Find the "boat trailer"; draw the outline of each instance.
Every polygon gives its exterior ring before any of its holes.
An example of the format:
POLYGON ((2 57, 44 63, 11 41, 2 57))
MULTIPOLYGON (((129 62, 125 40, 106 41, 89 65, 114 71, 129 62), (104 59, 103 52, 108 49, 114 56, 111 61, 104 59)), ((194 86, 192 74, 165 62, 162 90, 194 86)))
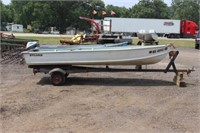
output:
POLYGON ((174 72, 175 74, 174 78, 173 80, 176 85, 180 87, 185 87, 186 85, 187 84, 183 81, 183 77, 184 73, 189 74, 195 69, 191 68, 193 69, 177 69, 174 61, 177 57, 179 53, 179 51, 171 51, 173 52, 168 54, 173 58, 171 58, 169 63, 165 69, 142 69, 142 67, 136 67, 135 69, 119 68, 109 68, 109 66, 104 67, 89 67, 81 66, 63 65, 58 65, 52 66, 54 65, 46 66, 47 65, 41 66, 30 66, 28 67, 33 68, 33 71, 34 75, 39 72, 45 73, 45 74, 49 73, 52 84, 56 86, 60 86, 64 84, 68 75, 72 73, 78 73, 97 72, 165 72, 163 73, 174 72), (169 68, 173 67, 172 68, 172 69, 169 68))

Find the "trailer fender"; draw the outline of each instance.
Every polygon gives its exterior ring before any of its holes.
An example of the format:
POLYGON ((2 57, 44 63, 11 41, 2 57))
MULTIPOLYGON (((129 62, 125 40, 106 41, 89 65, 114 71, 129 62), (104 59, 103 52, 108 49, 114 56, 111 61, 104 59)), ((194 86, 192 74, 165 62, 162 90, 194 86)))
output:
POLYGON ((60 68, 55 68, 49 71, 49 73, 50 75, 55 72, 59 72, 63 74, 64 75, 68 74, 67 73, 66 71, 60 68))

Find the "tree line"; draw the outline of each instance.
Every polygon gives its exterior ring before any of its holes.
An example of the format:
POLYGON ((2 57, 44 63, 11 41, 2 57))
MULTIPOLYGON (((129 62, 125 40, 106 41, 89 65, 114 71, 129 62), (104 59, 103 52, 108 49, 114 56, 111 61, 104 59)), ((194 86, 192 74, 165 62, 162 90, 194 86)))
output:
POLYGON ((1 27, 5 27, 7 24, 12 22, 24 25, 24 26, 31 25, 33 29, 44 29, 47 27, 57 27, 61 33, 65 32, 67 27, 73 27, 82 30, 87 29, 91 26, 89 23, 79 19, 79 16, 82 16, 95 19, 102 19, 105 17, 109 17, 113 16, 113 17, 136 18, 147 18, 168 19, 191 20, 199 24, 200 8, 200 4, 199 0, 172 0, 171 6, 169 6, 162 0, 141 0, 130 8, 114 6, 115 5, 109 5, 105 6, 105 3, 101 0, 88 0, 82 1, 78 0, 70 1, 57 0, 51 1, 21 1, 11 0, 11 3, 8 5, 4 5, 1 0, 0 0, 1 8, 1 27), (112 10, 115 14, 109 14, 112 10), (106 11, 106 14, 102 15, 102 10, 105 14, 106 11))

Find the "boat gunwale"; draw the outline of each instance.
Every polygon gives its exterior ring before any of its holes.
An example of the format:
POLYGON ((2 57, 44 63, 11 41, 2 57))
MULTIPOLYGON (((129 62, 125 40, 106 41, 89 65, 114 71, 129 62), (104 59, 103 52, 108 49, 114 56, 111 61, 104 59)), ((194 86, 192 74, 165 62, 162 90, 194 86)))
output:
POLYGON ((50 49, 47 51, 42 51, 45 49, 41 50, 35 50, 37 51, 30 50, 22 52, 22 54, 26 54, 41 53, 68 53, 83 52, 99 52, 106 51, 104 52, 115 51, 123 51, 138 50, 151 49, 155 48, 156 49, 169 47, 171 45, 154 45, 152 46, 117 46, 118 49, 115 48, 117 47, 110 47, 94 48, 85 48, 69 49, 65 49, 61 51, 56 49, 50 49))

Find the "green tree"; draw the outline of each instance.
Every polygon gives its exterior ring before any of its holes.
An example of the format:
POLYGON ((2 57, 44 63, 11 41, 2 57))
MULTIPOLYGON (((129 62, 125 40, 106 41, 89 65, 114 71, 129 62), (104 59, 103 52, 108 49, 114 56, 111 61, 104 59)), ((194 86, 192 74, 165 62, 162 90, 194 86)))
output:
POLYGON ((173 0, 172 3, 172 12, 173 10, 172 18, 175 19, 187 20, 191 20, 197 23, 199 23, 200 11, 199 12, 200 6, 200 2, 197 0, 173 0))
POLYGON ((70 26, 73 23, 70 18, 71 14, 70 16, 70 10, 74 10, 73 7, 73 5, 77 3, 76 1, 52 1, 51 3, 50 1, 50 6, 52 10, 52 12, 48 14, 51 15, 52 19, 51 22, 52 20, 52 26, 54 26, 58 28, 61 33, 64 33, 66 31, 66 27, 70 26))
POLYGON ((161 0, 140 0, 138 4, 134 5, 130 10, 130 17, 143 18, 169 18, 169 9, 167 5, 168 4, 166 4, 161 0))
POLYGON ((70 18, 68 17, 70 12, 72 9, 73 4, 78 3, 74 1, 65 2, 67 1, 12 1, 12 4, 15 11, 16 12, 15 17, 15 22, 17 22, 22 24, 25 26, 29 24, 31 24, 34 28, 38 28, 45 29, 43 28, 54 26, 58 28, 62 32, 64 32, 66 27, 69 25, 70 25, 70 18))
POLYGON ((89 17, 90 18, 94 17, 92 13, 93 8, 94 9, 103 9, 105 5, 102 1, 96 0, 89 0, 88 2, 82 1, 65 1, 61 0, 55 1, 16 1, 12 0, 12 6, 15 12, 16 12, 15 17, 15 22, 23 24, 25 26, 29 24, 30 24, 35 28, 39 28, 43 29, 46 27, 52 27, 50 26, 57 27, 60 31, 61 33, 65 32, 66 28, 71 26, 72 27, 78 28, 78 27, 82 28, 90 26, 89 25, 89 23, 85 22, 84 21, 79 19, 79 16, 89 17))
POLYGON ((8 24, 6 23, 10 23, 13 22, 13 18, 14 18, 12 7, 11 9, 10 5, 4 5, 1 0, 0 0, 0 4, 1 10, 0 9, 1 23, 1 28, 4 29, 6 28, 4 27, 8 24))
POLYGON ((86 2, 87 11, 86 9, 87 13, 85 16, 85 17, 97 19, 101 19, 102 18, 102 14, 101 14, 104 9, 105 12, 106 8, 105 10, 105 5, 103 1, 99 0, 89 0, 87 4, 86 2), (96 10, 97 12, 98 13, 94 15, 93 12, 93 10, 96 10))
POLYGON ((85 30, 87 31, 90 30, 91 25, 90 23, 83 20, 79 19, 80 16, 90 18, 96 19, 100 19, 102 18, 101 14, 102 10, 105 10, 105 4, 100 0, 90 0, 86 2, 85 1, 79 2, 75 4, 74 4, 72 8, 77 10, 70 10, 69 19, 70 17, 70 20, 74 23, 71 23, 71 27, 75 27, 76 29, 85 30), (96 10, 97 12, 97 14, 93 14, 93 10, 96 10))
POLYGON ((118 17, 124 17, 125 18, 129 16, 129 9, 128 9, 124 7, 120 7, 111 5, 107 5, 106 8, 106 9, 108 13, 108 15, 106 16, 111 17, 111 16, 118 17), (115 15, 111 15, 110 12, 110 11, 114 11, 116 14, 115 15))

